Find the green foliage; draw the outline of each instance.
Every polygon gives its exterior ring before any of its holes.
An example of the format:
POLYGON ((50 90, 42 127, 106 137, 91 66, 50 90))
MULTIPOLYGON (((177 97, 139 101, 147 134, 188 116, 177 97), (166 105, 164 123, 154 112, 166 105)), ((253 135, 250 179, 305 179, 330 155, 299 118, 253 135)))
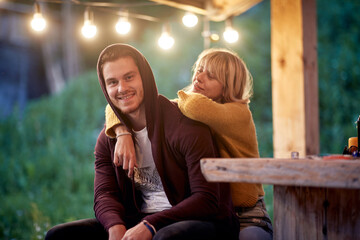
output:
POLYGON ((272 220, 273 222, 273 208, 274 210, 273 201, 273 185, 263 185, 263 186, 265 193, 264 199, 266 206, 266 208, 270 217, 272 220))
POLYGON ((360 113, 359 101, 360 91, 360 68, 359 64, 360 54, 360 49, 358 45, 360 41, 360 16, 358 13, 360 10, 360 1, 335 1, 317 0, 318 28, 318 58, 319 80, 320 133, 321 153, 332 153, 341 154, 344 147, 347 143, 348 137, 353 137, 357 135, 355 123, 360 113))
POLYGON ((93 217, 92 207, 93 203, 93 151, 98 133, 103 126, 105 101, 97 80, 96 72, 91 72, 70 83, 64 91, 55 96, 44 98, 31 103, 20 120, 16 112, 8 119, 0 123, 0 143, 2 151, 0 153, 0 196, 0 228, 0 239, 43 239, 45 233, 49 227, 58 223, 81 218, 93 217))

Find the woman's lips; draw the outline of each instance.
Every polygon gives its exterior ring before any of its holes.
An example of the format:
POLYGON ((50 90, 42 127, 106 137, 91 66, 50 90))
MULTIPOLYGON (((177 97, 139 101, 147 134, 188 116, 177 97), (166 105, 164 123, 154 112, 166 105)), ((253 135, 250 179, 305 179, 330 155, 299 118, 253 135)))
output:
POLYGON ((203 91, 203 88, 202 88, 195 82, 193 85, 194 90, 197 91, 203 91))

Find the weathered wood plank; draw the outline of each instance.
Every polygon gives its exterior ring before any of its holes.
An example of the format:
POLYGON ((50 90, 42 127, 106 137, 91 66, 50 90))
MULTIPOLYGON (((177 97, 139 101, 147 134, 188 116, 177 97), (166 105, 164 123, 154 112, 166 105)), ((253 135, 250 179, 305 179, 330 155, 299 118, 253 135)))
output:
POLYGON ((294 240, 325 239, 322 232, 323 224, 325 221, 324 216, 323 205, 325 200, 326 190, 323 188, 295 187, 279 186, 274 186, 273 190, 274 204, 274 217, 273 221, 274 227, 274 239, 281 240, 286 240, 290 239, 294 240))
POLYGON ((296 159, 253 158, 246 159, 236 158, 226 159, 222 157, 217 159, 201 159, 201 165, 202 171, 206 179, 213 182, 240 182, 295 186, 317 187, 338 188, 349 188, 360 189, 360 160, 324 160, 304 158, 296 159))
POLYGON ((326 230, 328 239, 337 239, 360 240, 360 205, 359 207, 360 199, 360 190, 354 189, 327 189, 326 196, 328 203, 328 207, 326 213, 327 219, 326 226, 326 230))
POLYGON ((274 239, 280 240, 295 239, 293 240, 324 239, 331 240, 346 239, 350 240, 360 239, 360 209, 359 205, 360 199, 360 190, 356 189, 341 189, 323 188, 301 187, 274 186, 274 239))

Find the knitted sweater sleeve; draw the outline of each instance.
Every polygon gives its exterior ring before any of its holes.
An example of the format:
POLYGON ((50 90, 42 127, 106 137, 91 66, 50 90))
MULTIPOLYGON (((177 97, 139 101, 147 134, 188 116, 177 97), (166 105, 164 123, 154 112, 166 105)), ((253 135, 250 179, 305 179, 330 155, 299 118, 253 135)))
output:
POLYGON ((105 116, 106 128, 105 132, 107 136, 111 138, 115 138, 116 135, 113 129, 113 127, 119 124, 121 124, 120 120, 118 119, 116 115, 112 109, 109 104, 106 107, 105 112, 105 116))
POLYGON ((239 126, 245 124, 249 121, 249 117, 252 117, 247 104, 231 103, 226 103, 224 104, 218 103, 201 94, 195 93, 186 93, 183 91, 178 91, 178 105, 182 113, 186 116, 194 120, 199 121, 206 124, 216 132, 223 132, 227 129, 232 130, 228 126, 233 126, 235 122, 239 126))

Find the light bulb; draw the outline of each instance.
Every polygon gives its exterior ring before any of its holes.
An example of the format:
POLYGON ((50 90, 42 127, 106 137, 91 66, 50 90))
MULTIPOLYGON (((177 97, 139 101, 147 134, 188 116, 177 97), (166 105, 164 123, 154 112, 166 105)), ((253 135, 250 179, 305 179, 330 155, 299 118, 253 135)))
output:
POLYGON ((31 22, 31 27, 36 31, 40 32, 44 30, 46 26, 46 21, 43 17, 41 13, 37 12, 38 13, 35 13, 31 22))
POLYGON ((183 16, 182 21, 185 26, 190 28, 195 26, 198 22, 198 19, 196 15, 192 13, 188 12, 183 16))
POLYGON ((82 28, 82 33, 85 38, 92 38, 96 35, 97 31, 97 27, 95 25, 94 26, 90 20, 85 20, 84 25, 82 28))
POLYGON ((219 36, 217 33, 213 33, 210 35, 210 39, 215 42, 219 41, 220 37, 219 36))
POLYGON ((129 32, 131 28, 131 23, 125 18, 121 17, 117 23, 115 27, 117 32, 120 34, 124 35, 128 33, 129 33, 129 32))
POLYGON ((161 36, 158 41, 158 45, 163 49, 166 50, 170 49, 174 44, 174 38, 171 37, 168 32, 163 32, 161 36))
POLYGON ((81 30, 84 37, 90 39, 88 38, 92 38, 95 36, 97 32, 97 28, 93 23, 94 16, 92 11, 88 8, 87 7, 84 13, 84 24, 81 30))
POLYGON ((223 36, 226 42, 230 43, 234 43, 239 39, 239 35, 238 32, 231 27, 227 26, 224 31, 223 36))

